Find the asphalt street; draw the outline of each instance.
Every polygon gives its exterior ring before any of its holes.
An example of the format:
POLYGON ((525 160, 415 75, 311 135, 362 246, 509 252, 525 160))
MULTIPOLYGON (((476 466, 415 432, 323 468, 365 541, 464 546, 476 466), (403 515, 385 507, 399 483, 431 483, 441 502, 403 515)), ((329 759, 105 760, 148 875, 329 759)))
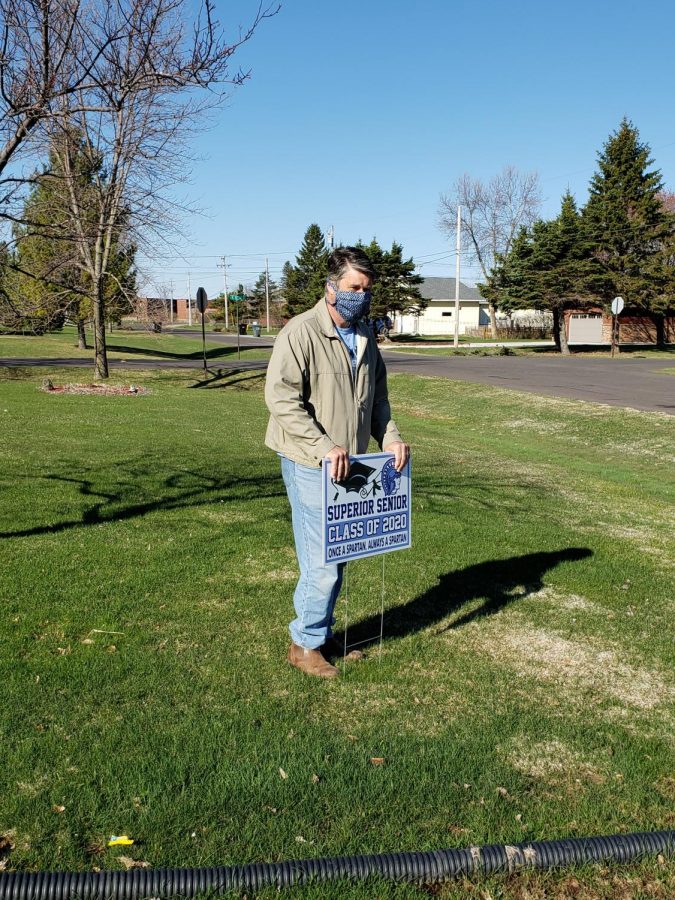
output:
POLYGON ((622 407, 675 414, 675 376, 662 373, 664 369, 675 370, 675 358, 640 359, 627 355, 611 358, 572 356, 568 358, 556 356, 486 357, 446 357, 406 354, 397 351, 383 353, 389 372, 406 372, 490 385, 543 395, 584 400, 622 407))
MULTIPOLYGON (((511 357, 431 356, 383 349, 383 354, 389 371, 431 376, 489 385, 548 396, 570 398, 675 415, 675 376, 662 373, 666 369, 675 369, 675 358, 637 358, 632 354, 620 354, 616 359, 573 355, 568 358, 552 355, 511 357)), ((111 368, 141 369, 146 368, 202 368, 201 359, 130 359, 108 361, 111 368)), ((71 366, 91 368, 92 359, 0 358, 0 367, 37 366, 48 368, 71 366)), ((266 360, 226 360, 209 361, 211 372, 232 370, 259 370, 267 368, 266 360)), ((272 339, 241 336, 241 348, 251 349, 273 346, 272 339)), ((236 336, 210 332, 209 343, 236 345, 236 336)), ((182 332, 194 338, 195 332, 182 332)))

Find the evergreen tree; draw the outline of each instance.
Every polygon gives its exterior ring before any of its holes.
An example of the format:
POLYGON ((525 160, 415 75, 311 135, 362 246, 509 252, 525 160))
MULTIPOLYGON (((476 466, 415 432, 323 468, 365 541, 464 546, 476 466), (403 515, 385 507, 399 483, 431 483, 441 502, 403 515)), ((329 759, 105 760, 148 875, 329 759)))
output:
POLYGON ((327 272, 328 251, 323 233, 317 224, 312 224, 306 231, 301 248, 296 258, 296 265, 285 264, 282 284, 287 316, 292 316, 311 308, 324 295, 327 272))
POLYGON ((383 318, 389 314, 418 314, 429 304, 421 295, 418 286, 423 283, 423 278, 415 272, 415 265, 412 259, 403 260, 403 246, 394 241, 390 251, 384 251, 374 237, 368 246, 360 245, 369 256, 378 274, 378 278, 374 284, 370 315, 372 319, 383 318))
POLYGON ((649 145, 640 142, 638 129, 625 118, 617 130, 610 136, 598 158, 598 170, 591 181, 588 200, 583 212, 584 221, 595 246, 595 254, 608 276, 602 298, 606 305, 617 295, 623 296, 627 306, 654 313, 663 339, 663 313, 671 306, 675 279, 675 270, 672 264, 672 249, 675 218, 664 206, 661 195, 662 183, 660 172, 652 168, 649 145))
MULTIPOLYGON (((52 147, 46 168, 38 177, 24 205, 23 218, 26 224, 15 227, 14 236, 17 246, 14 262, 17 274, 18 303, 24 317, 40 330, 60 328, 67 317, 77 324, 80 348, 86 347, 84 324, 92 315, 92 290, 91 279, 83 267, 78 247, 79 236, 73 232, 69 209, 70 199, 59 163, 59 156, 52 147)), ((135 294, 135 245, 123 239, 126 215, 120 215, 120 230, 113 244, 103 287, 108 312, 106 321, 115 322, 132 309, 131 299, 135 294)), ((91 200, 94 191, 93 176, 101 167, 101 161, 88 154, 78 133, 73 128, 59 138, 70 147, 72 169, 77 173, 74 185, 80 207, 91 210, 92 222, 95 208, 91 200)))
POLYGON ((554 322, 554 338, 559 349, 565 354, 569 353, 566 337, 564 310, 597 304, 597 295, 606 289, 607 280, 602 267, 594 257, 593 246, 587 235, 573 197, 568 191, 562 198, 560 215, 553 221, 536 221, 531 229, 522 228, 514 240, 510 253, 504 258, 500 258, 487 284, 481 286, 481 293, 490 292, 505 310, 532 308, 551 311, 554 322))
POLYGON ((259 319, 266 314, 267 295, 269 292, 269 302, 271 303, 275 301, 279 293, 279 289, 276 283, 271 279, 267 281, 265 272, 262 272, 258 277, 254 286, 248 296, 248 309, 249 315, 256 319, 259 319))

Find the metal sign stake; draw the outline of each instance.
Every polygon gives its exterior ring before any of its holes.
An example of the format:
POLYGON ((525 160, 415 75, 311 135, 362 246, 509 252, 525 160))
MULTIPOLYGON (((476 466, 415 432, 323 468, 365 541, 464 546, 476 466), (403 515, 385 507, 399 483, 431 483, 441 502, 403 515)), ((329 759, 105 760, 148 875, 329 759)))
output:
POLYGON ((196 304, 201 316, 202 341, 203 345, 203 368, 205 376, 208 372, 206 355, 205 336, 205 311, 208 305, 208 300, 206 292, 203 287, 199 287, 196 296, 196 304))

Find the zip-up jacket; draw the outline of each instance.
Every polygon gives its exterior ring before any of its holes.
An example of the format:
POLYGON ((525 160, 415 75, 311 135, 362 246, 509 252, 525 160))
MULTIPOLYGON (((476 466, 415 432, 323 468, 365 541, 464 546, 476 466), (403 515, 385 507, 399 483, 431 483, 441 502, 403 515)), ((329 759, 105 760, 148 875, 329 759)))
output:
POLYGON ((277 337, 267 373, 265 399, 270 415, 265 442, 271 449, 302 465, 319 466, 323 458, 336 446, 344 447, 350 455, 366 452, 371 434, 381 448, 402 439, 391 416, 388 398, 385 366, 371 330, 359 322, 356 326, 357 361, 354 377, 348 352, 337 332, 323 297, 313 308, 293 318, 281 331, 277 337))

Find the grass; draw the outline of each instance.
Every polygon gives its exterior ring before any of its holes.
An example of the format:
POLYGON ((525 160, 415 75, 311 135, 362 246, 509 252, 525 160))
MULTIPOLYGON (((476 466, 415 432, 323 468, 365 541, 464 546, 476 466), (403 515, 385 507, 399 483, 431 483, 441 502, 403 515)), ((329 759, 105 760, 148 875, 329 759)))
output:
MULTIPOLYGON (((118 331, 107 335, 106 343, 109 359, 147 358, 173 360, 195 360, 198 364, 203 358, 201 333, 194 338, 167 333, 155 334, 133 331, 118 331)), ((93 335, 87 332, 88 349, 80 350, 77 346, 77 336, 75 327, 65 326, 63 331, 40 336, 0 334, 0 358, 91 358, 93 364, 93 335)), ((207 360, 223 360, 237 356, 237 345, 225 345, 212 341, 206 336, 207 360)), ((251 360, 268 358, 271 351, 263 349, 248 349, 244 338, 241 348, 242 358, 251 360)))
MULTIPOLYGON (((422 377, 391 376, 391 392, 398 423, 414 446, 413 549, 385 557, 385 645, 334 684, 308 680, 284 664, 295 570, 288 506, 274 455, 262 446, 266 421, 260 373, 237 373, 198 389, 188 373, 160 371, 132 377, 152 393, 135 397, 52 396, 38 390, 43 374, 17 368, 0 379, 0 491, 0 676, 3 686, 0 725, 4 762, 0 779, 0 831, 14 845, 6 866, 18 869, 119 867, 121 854, 160 865, 203 865, 504 842, 674 827, 673 533, 675 419, 422 377), (133 848, 107 848, 111 833, 134 837, 133 848)), ((632 885, 633 896, 671 897, 675 888, 674 866, 654 861, 637 866, 484 880, 439 888, 440 897, 487 897, 619 896, 617 884, 632 885)), ((349 641, 368 640, 378 631, 382 557, 349 567, 349 641)), ((301 897, 420 897, 419 888, 373 885, 316 887, 296 891, 301 897)), ((58 381, 77 381, 81 372, 62 370, 58 381)))
MULTIPOLYGON (((417 355, 438 356, 497 356, 501 355, 528 356, 536 355, 561 356, 554 346, 510 347, 507 342, 499 342, 505 346, 463 347, 455 348, 449 345, 441 347, 416 347, 394 346, 388 345, 382 349, 417 355)), ((673 358, 675 354, 675 347, 669 346, 662 348, 638 346, 621 348, 619 356, 626 358, 673 358)), ((610 347, 605 348, 588 346, 573 345, 570 349, 573 356, 589 356, 607 358, 611 352, 610 347)))
MULTIPOLYGON (((454 341, 454 334, 431 335, 411 334, 394 334, 389 337, 392 343, 404 343, 413 344, 418 343, 427 344, 431 343, 450 344, 454 341)), ((464 334, 459 334, 459 343, 494 343, 495 339, 491 337, 481 337, 464 334)), ((524 338, 514 337, 512 338, 498 338, 496 342, 503 343, 527 343, 531 341, 538 341, 552 339, 548 337, 544 338, 524 338)))

